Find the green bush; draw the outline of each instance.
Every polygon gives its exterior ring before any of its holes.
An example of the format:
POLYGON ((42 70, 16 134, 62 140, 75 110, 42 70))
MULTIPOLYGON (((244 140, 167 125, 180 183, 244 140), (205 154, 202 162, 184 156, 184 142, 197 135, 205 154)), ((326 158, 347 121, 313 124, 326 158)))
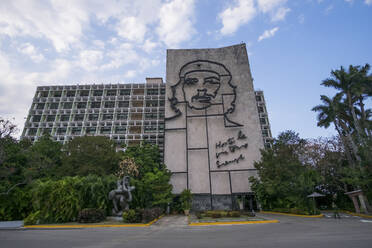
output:
POLYGON ((126 210, 128 211, 124 211, 122 215, 123 221, 123 222, 128 223, 136 223, 140 222, 140 219, 138 219, 138 213, 140 212, 133 210, 126 210))
MULTIPOLYGON (((30 189, 32 189, 28 186, 16 187, 7 194, 0 195, 0 221, 7 221, 20 220, 26 218, 32 211, 32 205, 31 203, 32 199, 30 189)), ((0 189, 0 193, 6 190, 12 186, 8 185, 0 189)))
POLYGON ((111 213, 112 205, 108 198, 109 191, 116 187, 116 178, 112 176, 99 177, 99 176, 90 175, 86 177, 66 177, 60 180, 55 181, 50 179, 38 180, 33 183, 32 188, 32 202, 33 212, 40 211, 40 223, 57 223, 75 221, 81 209, 90 208, 96 208, 103 209, 106 214, 111 213))
POLYGON ((40 215, 40 211, 35 211, 37 212, 34 212, 28 215, 24 220, 24 225, 34 225, 39 223, 40 215))
POLYGON ((105 220, 105 211, 101 209, 89 208, 79 211, 79 213, 77 219, 78 222, 81 223, 96 223, 105 220))

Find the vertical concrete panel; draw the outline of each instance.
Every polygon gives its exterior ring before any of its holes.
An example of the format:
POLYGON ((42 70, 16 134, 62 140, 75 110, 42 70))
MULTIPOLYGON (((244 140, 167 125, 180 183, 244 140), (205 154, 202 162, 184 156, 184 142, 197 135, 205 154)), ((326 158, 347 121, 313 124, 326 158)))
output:
POLYGON ((191 150, 187 153, 189 153, 189 164, 188 168, 189 176, 189 186, 193 194, 194 193, 210 193, 210 182, 209 177, 208 158, 208 154, 206 150, 191 150))
POLYGON ((211 173, 212 190, 212 194, 230 194, 230 186, 229 173, 227 172, 215 172, 211 173))
POLYGON ((177 173, 171 175, 171 179, 170 181, 173 187, 172 189, 172 193, 175 194, 179 194, 185 189, 187 189, 187 173, 177 173))
POLYGON ((182 130, 176 130, 174 131, 167 131, 166 135, 165 136, 165 143, 167 152, 164 155, 164 160, 167 167, 171 172, 187 172, 186 147, 186 141, 185 143, 186 135, 186 131, 182 130))

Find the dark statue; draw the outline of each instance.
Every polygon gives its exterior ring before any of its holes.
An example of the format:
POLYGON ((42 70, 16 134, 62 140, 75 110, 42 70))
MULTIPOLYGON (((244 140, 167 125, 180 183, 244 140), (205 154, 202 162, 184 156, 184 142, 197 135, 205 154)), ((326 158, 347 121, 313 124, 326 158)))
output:
POLYGON ((118 180, 117 183, 117 189, 111 190, 109 194, 109 200, 113 200, 113 205, 112 214, 115 216, 121 216, 124 210, 129 210, 129 204, 132 200, 132 196, 131 191, 132 191, 136 188, 134 186, 130 186, 129 183, 129 176, 124 176, 122 180, 118 180))

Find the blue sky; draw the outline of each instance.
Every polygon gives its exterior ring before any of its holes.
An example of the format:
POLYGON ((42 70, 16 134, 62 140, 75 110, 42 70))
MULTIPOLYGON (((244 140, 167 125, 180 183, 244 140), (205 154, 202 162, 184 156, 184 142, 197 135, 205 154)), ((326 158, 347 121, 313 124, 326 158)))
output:
POLYGON ((211 48, 227 46, 246 42, 255 88, 264 90, 273 134, 275 136, 281 131, 289 129, 299 132, 302 137, 313 138, 336 134, 332 128, 324 129, 316 127, 316 113, 311 112, 311 108, 320 103, 319 94, 334 95, 334 91, 320 86, 321 81, 329 76, 331 70, 342 66, 372 64, 372 0, 186 0, 54 0, 14 0, 0 2, 0 116, 13 119, 21 131, 37 86, 42 85, 101 83, 127 83, 144 82, 146 77, 165 77, 166 48, 211 48))

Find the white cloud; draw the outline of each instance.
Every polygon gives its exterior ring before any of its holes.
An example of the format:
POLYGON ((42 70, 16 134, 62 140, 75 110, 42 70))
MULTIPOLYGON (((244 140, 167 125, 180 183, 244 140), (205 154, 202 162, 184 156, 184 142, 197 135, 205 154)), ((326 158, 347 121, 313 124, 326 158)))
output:
POLYGON ((287 14, 287 13, 291 11, 289 8, 281 7, 273 14, 272 19, 273 22, 284 20, 287 14))
POLYGON ((261 11, 265 13, 273 10, 278 7, 287 2, 287 0, 257 0, 258 2, 258 6, 261 11))
POLYGON ((124 74, 124 78, 132 78, 136 76, 137 74, 138 73, 134 70, 129 70, 124 74))
POLYGON ((88 15, 79 5, 78 1, 69 1, 65 2, 59 1, 53 1, 49 2, 41 1, 15 0, 13 1, 0 1, 0 8, 0 34, 12 37, 25 36, 30 36, 36 38, 45 38, 52 42, 55 48, 59 52, 70 48, 71 44, 78 43, 82 35, 83 28, 89 20, 88 15))
POLYGON ((368 5, 372 5, 372 0, 365 0, 364 3, 368 5))
POLYGON ((275 34, 279 29, 278 27, 274 27, 273 29, 264 31, 264 32, 260 37, 259 35, 258 41, 262 41, 261 40, 269 38, 274 36, 275 34))
POLYGON ((160 44, 155 43, 157 42, 152 42, 151 40, 147 39, 144 44, 143 43, 142 49, 148 53, 149 53, 160 44))
POLYGON ((33 62, 38 63, 39 63, 44 60, 44 56, 40 53, 38 53, 36 49, 32 44, 28 43, 23 43, 18 49, 19 53, 20 51, 21 53, 29 56, 33 62))
POLYGON ((255 17, 257 11, 254 5, 254 1, 252 0, 239 0, 235 2, 235 5, 229 7, 219 14, 219 18, 221 19, 223 27, 222 27, 220 31, 222 35, 226 35, 234 33, 240 26, 247 23, 255 17))
POLYGON ((196 32, 193 26, 194 20, 194 0, 172 0, 162 5, 160 9, 158 14, 159 20, 159 25, 156 30, 160 40, 165 43, 169 47, 177 47, 180 43, 191 39, 196 32))
POLYGON ((129 40, 133 41, 142 42, 146 33, 147 29, 145 24, 143 23, 141 19, 131 16, 133 17, 122 18, 116 28, 118 35, 129 40))
POLYGON ((87 71, 93 71, 98 69, 98 63, 102 60, 103 56, 103 55, 102 51, 96 50, 85 50, 81 52, 80 52, 78 65, 85 69, 87 71))

